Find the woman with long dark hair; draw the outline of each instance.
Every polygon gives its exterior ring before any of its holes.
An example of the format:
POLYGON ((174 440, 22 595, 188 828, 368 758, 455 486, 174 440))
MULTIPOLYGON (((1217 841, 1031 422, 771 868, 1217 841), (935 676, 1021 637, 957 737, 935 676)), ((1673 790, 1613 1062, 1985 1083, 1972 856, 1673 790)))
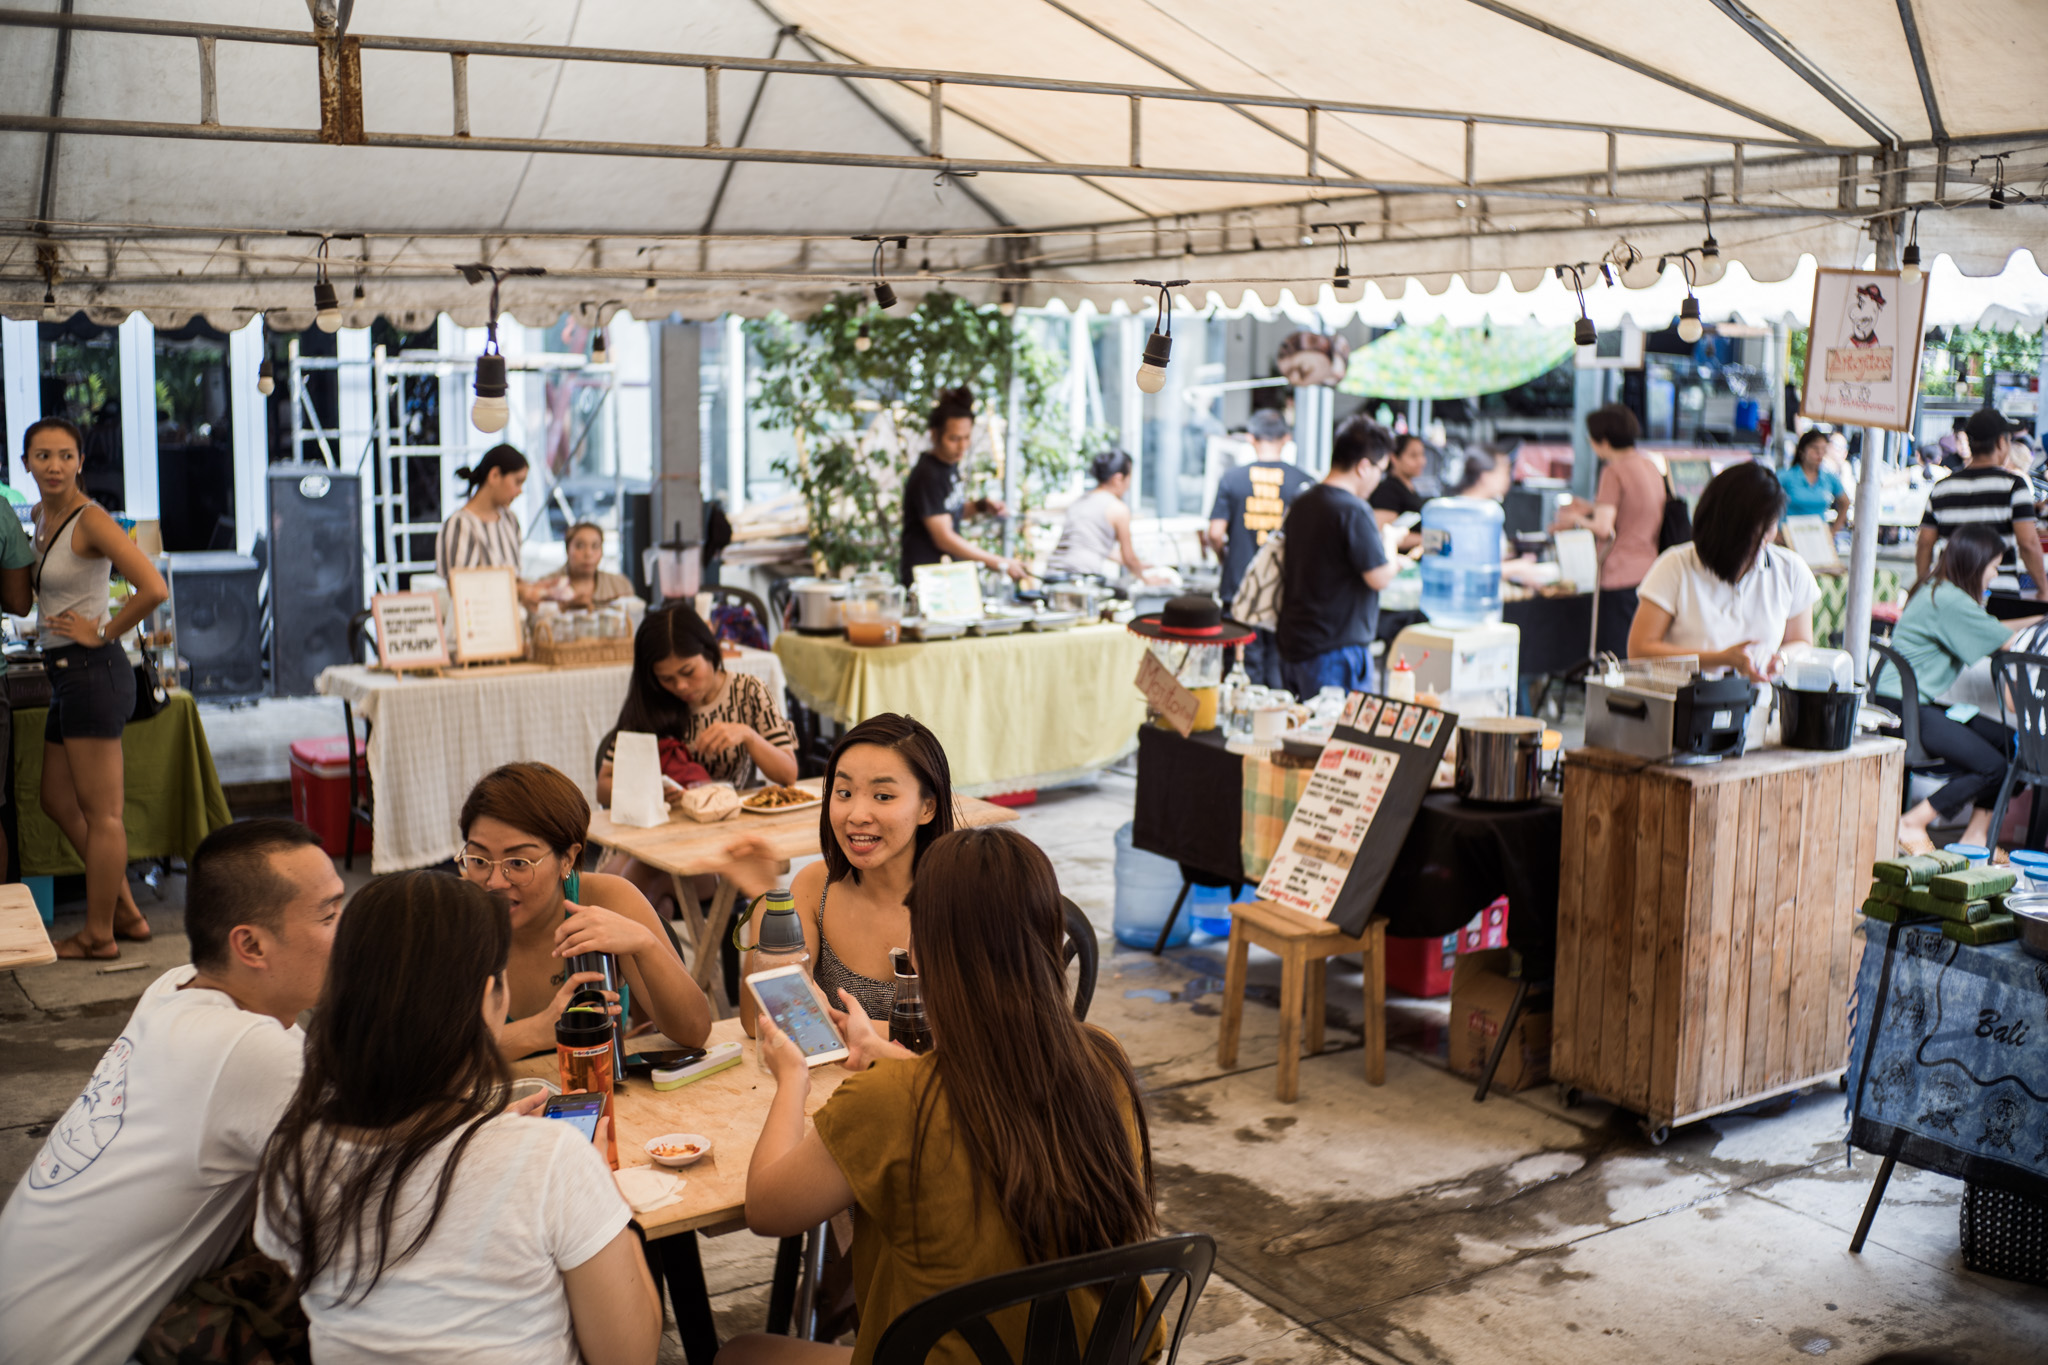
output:
MULTIPOLYGON (((1714 477, 1701 494, 1693 518, 1694 540, 1659 554, 1638 588, 1640 603, 1628 636, 1628 655, 1634 659, 1694 655, 1702 668, 1731 668, 1756 683, 1777 675, 1783 646, 1813 642, 1812 609, 1821 594, 1811 569, 1792 552, 1772 543, 1787 501, 1777 474, 1761 463, 1745 460, 1714 477)), ((1759 724, 1765 713, 1761 707, 1752 717, 1759 724)))
POLYGON ((1169 578, 1171 573, 1143 562, 1133 544, 1130 509, 1126 503, 1134 465, 1130 456, 1117 448, 1098 453, 1091 462, 1090 474, 1096 486, 1069 506, 1062 535, 1046 564, 1048 576, 1094 575, 1106 578, 1119 578, 1123 570, 1149 583, 1169 578))
POLYGON ((152 932, 128 888, 124 757, 120 738, 136 706, 136 676, 120 640, 168 598, 168 589, 153 565, 110 514, 91 501, 81 484, 83 456, 79 428, 62 418, 47 418, 28 426, 23 459, 42 496, 34 512, 36 562, 32 571, 40 646, 53 693, 43 731, 41 806, 76 850, 86 870, 86 928, 55 946, 62 958, 118 958, 118 939, 148 942, 152 932), (133 590, 124 605, 109 618, 109 579, 117 571, 133 590))
MULTIPOLYGON (((530 471, 526 457, 512 445, 502 443, 491 448, 475 466, 457 468, 456 475, 468 485, 468 497, 463 506, 445 520, 436 536, 436 573, 446 581, 452 568, 510 567, 518 580, 522 564, 523 532, 513 506, 521 496, 530 471)), ((521 601, 531 608, 541 599, 540 589, 521 580, 517 585, 521 601)))
POLYGON ((508 1074, 497 1042, 509 1000, 505 974, 513 933, 504 903, 473 884, 437 873, 415 872, 383 878, 355 894, 335 938, 324 991, 308 1032, 304 1078, 265 1152, 256 1222, 257 1245, 291 1271, 310 1324, 312 1355, 322 1362, 501 1360, 599 1365, 645 1365, 655 1357, 663 1317, 641 1245, 600 1150, 608 1138, 602 1122, 593 1144, 570 1125, 503 1109, 508 1074))
MULTIPOLYGON (((854 1211, 853 1274, 862 1327, 852 1349, 765 1335, 740 1337, 721 1351, 720 1363, 868 1361, 881 1334, 902 1311, 942 1289, 1015 1268, 1141 1241, 1157 1234, 1149 1138, 1137 1079, 1115 1038, 1074 1018, 1061 956, 1064 923, 1056 878, 1042 850, 1011 829, 959 829, 934 841, 920 860, 910 899, 912 944, 933 1039, 932 1052, 918 1058, 880 1036, 850 996, 837 1020, 850 1046, 849 1068, 860 1073, 844 1081, 806 1132, 807 1064, 770 1020, 761 1042, 778 1090, 749 1167, 746 1200, 749 1227, 765 1235, 793 1235, 851 1206, 854 1211)), ((1101 1300, 1093 1290, 1071 1295, 1083 1340, 1101 1300)), ((1022 1314, 996 1320, 1012 1355, 1022 1359, 1022 1314)), ((971 1362, 964 1344, 948 1339, 933 1358, 971 1362)))
POLYGON ((630 1027, 635 1014, 683 1047, 702 1045, 713 1022, 709 1002, 687 971, 645 894, 623 877, 579 870, 590 818, 590 806, 571 779, 547 764, 528 762, 504 765, 478 781, 459 813, 464 847, 456 862, 462 877, 506 899, 514 936, 507 973, 508 1016, 498 1042, 508 1060, 552 1048, 555 1024, 575 993, 601 979, 600 974, 567 972, 570 958, 590 952, 616 956, 623 975, 620 1026, 630 1027))
MULTIPOLYGON (((1948 535, 1931 580, 1917 587, 1902 610, 1889 642, 1912 670, 1919 697, 1919 731, 1922 748, 1947 762, 1956 774, 1929 798, 1917 803, 1901 817, 1897 833, 1902 846, 1918 852, 1931 847, 1928 831, 1936 820, 1952 820, 1968 806, 1971 812, 1963 842, 1989 846, 1997 791, 2013 749, 2014 732, 1981 713, 1959 722, 1939 700, 1964 669, 2011 645, 2014 637, 2042 618, 1998 620, 1982 605, 2004 554, 2004 542, 1995 525, 1966 524, 1948 535)), ((1903 690, 1895 668, 1882 664, 1872 690, 1896 706, 1903 690)))
POLYGON ((717 634, 686 604, 649 613, 635 633, 633 666, 626 695, 613 729, 599 746, 598 792, 600 804, 610 805, 614 744, 619 730, 650 733, 682 742, 714 780, 750 786, 756 773, 769 782, 786 785, 798 777, 794 731, 767 686, 754 676, 726 671, 717 634))

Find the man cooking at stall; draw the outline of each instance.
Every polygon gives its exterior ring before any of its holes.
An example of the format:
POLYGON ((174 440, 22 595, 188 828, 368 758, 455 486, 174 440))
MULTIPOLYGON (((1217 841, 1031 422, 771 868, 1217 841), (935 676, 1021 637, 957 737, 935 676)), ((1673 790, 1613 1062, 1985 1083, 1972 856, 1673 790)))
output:
POLYGON ((928 417, 930 448, 918 459, 905 483, 899 572, 906 587, 912 583, 915 566, 940 563, 944 559, 975 562, 1005 573, 1015 581, 1027 573, 1021 562, 987 552, 969 543, 957 531, 963 517, 1002 516, 1006 507, 997 499, 968 500, 964 496, 962 469, 970 448, 976 419, 972 389, 964 386, 942 393, 928 417))

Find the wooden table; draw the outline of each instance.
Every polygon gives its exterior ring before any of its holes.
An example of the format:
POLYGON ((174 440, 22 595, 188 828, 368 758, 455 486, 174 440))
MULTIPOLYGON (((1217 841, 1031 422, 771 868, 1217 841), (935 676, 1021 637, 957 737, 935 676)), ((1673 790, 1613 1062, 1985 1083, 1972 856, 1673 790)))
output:
POLYGON ((47 964, 57 960, 56 952, 30 890, 25 884, 0 884, 0 970, 47 964))
MULTIPOLYGON (((628 1077, 615 1091, 615 1113, 620 1169, 653 1164, 642 1145, 651 1138, 674 1132, 698 1133, 712 1140, 711 1152, 695 1163, 676 1172, 684 1182, 681 1201, 634 1217, 649 1240, 701 1229, 730 1229, 744 1219, 747 1170, 775 1093, 775 1080, 758 1065, 755 1039, 746 1037, 737 1018, 714 1023, 707 1046, 733 1041, 742 1043, 743 1059, 737 1065, 671 1091, 656 1091, 645 1077, 628 1077)), ((835 1063, 814 1067, 806 1113, 815 1114, 849 1073, 835 1063)), ((556 1058, 544 1054, 512 1064, 513 1075, 540 1077, 560 1083, 556 1058)), ((633 1051, 674 1046, 663 1039, 641 1037, 628 1042, 633 1051)))
POLYGON ((1849 999, 1861 950, 1857 913, 1874 861, 1894 854, 1903 767, 1903 743, 1865 736, 1840 753, 1770 749, 1708 765, 1646 765, 1632 756, 1587 747, 1566 755, 1552 1074, 1567 1088, 1583 1089, 1642 1113, 1656 1142, 1673 1126, 1817 1083, 1842 1073, 1847 1061, 1849 999))
MULTIPOLYGON (((612 821, 608 809, 596 811, 588 833, 591 843, 629 855, 670 875, 675 897, 693 937, 691 971, 718 1010, 721 996, 709 988, 719 960, 718 943, 730 924, 738 892, 729 879, 721 878, 708 908, 702 907, 689 881, 699 875, 717 872, 732 861, 725 850, 740 838, 749 836, 765 841, 772 856, 783 862, 820 853, 818 805, 761 816, 745 812, 724 821, 701 823, 673 814, 666 824, 650 827, 623 826, 612 821)), ((1016 811, 978 798, 955 796, 956 826, 977 827, 1017 820, 1016 811)), ((821 792, 823 778, 810 778, 794 784, 806 791, 821 792)))

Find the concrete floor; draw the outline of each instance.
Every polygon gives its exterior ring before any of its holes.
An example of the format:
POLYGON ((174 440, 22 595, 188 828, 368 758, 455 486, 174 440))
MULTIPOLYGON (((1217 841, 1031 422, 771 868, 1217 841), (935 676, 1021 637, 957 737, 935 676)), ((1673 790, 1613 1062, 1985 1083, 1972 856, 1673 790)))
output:
MULTIPOLYGON (((1888 1349, 1938 1345, 1975 1362, 2039 1359, 2048 1335, 2048 1292, 1962 1271, 1957 1246, 1958 1182, 1900 1168, 1863 1255, 1846 1252, 1875 1162, 1844 1163, 1842 1098, 1831 1090, 1691 1126, 1652 1148, 1629 1117, 1592 1101, 1566 1111, 1548 1086, 1474 1105, 1469 1084, 1444 1070, 1445 1003, 1394 1001, 1386 1087, 1368 1088, 1362 1074, 1355 974, 1332 978, 1329 1046, 1303 1064, 1301 1101, 1284 1106, 1273 1099, 1275 962, 1256 957, 1239 1067, 1225 1073, 1214 1062, 1222 954, 1212 943, 1160 958, 1121 948, 1105 956, 1091 1017, 1121 1038, 1145 1080, 1164 1225, 1215 1235, 1220 1257, 1180 1357, 1191 1365, 1256 1365, 1261 1362, 1516 1362, 1520 1365, 1798 1361, 1824 1355, 1858 1363, 1888 1349)), ((60 963, 0 978, 0 1175, 11 1187, 154 975, 183 958, 175 877, 160 905, 139 893, 159 933, 153 946, 124 950, 142 969, 105 975, 91 964, 60 963)), ((1106 933, 1113 905, 1112 832, 1130 816, 1132 780, 1111 773, 1095 787, 1048 795, 1018 826, 1050 853, 1068 892, 1106 933)), ((704 1240, 703 1255, 723 1335, 760 1327, 774 1244, 744 1233, 704 1240)))

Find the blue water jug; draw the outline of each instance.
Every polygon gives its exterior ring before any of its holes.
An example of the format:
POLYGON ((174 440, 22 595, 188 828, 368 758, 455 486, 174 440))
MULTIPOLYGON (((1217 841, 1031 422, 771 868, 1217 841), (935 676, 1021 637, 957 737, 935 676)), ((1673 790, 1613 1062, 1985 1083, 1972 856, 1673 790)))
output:
POLYGON ((1432 623, 1452 630, 1500 620, 1503 510, 1500 504, 1488 499, 1445 497, 1425 502, 1420 516, 1423 551, 1420 563, 1420 606, 1432 623))
MULTIPOLYGON (((1114 835, 1114 867, 1115 887, 1113 933, 1119 944, 1152 949, 1181 889, 1179 866, 1173 861, 1134 847, 1132 823, 1125 823, 1114 835)), ((1174 947, 1186 945, 1193 930, 1192 917, 1184 913, 1178 920, 1167 946, 1174 947)))

